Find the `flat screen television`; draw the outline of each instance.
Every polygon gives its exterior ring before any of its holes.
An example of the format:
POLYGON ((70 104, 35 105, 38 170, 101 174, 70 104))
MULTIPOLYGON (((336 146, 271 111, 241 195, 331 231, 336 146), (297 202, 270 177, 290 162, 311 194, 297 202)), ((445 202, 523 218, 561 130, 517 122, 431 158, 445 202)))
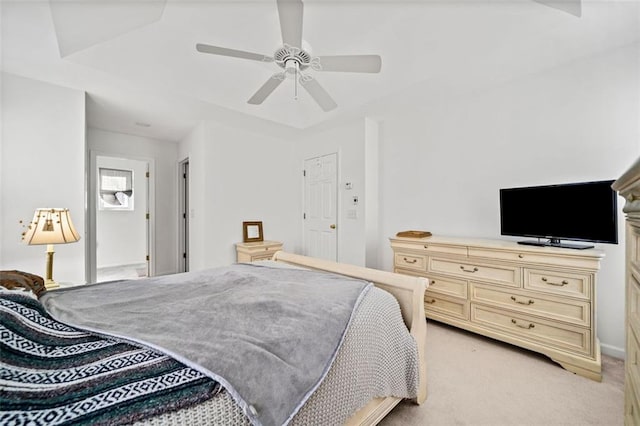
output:
POLYGON ((618 244, 617 211, 617 194, 611 188, 613 180, 500 189, 500 208, 501 234, 508 236, 535 237, 539 240, 518 241, 521 244, 562 247, 579 249, 592 248, 592 245, 565 243, 560 240, 580 241, 618 244))

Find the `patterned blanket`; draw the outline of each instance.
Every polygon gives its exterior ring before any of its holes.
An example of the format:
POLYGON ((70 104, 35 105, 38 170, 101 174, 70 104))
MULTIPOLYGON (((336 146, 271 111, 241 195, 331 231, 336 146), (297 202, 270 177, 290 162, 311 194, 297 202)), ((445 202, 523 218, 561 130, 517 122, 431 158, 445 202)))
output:
POLYGON ((218 393, 221 387, 217 382, 201 373, 159 352, 113 338, 109 338, 68 326, 51 318, 38 301, 23 295, 0 292, 0 424, 31 425, 88 424, 95 425, 128 423, 188 406, 205 400, 218 393))

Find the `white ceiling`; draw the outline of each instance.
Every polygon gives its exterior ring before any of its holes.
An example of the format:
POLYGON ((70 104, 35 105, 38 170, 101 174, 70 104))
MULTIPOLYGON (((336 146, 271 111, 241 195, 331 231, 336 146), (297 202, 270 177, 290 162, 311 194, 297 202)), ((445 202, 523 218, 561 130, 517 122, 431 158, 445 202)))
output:
POLYGON ((337 109, 325 114, 303 89, 294 100, 294 80, 287 80, 261 105, 249 105, 246 101, 279 68, 274 64, 197 53, 196 42, 270 55, 282 44, 275 0, 231 1, 180 0, 116 1, 98 0, 2 1, 2 71, 84 90, 89 94, 88 124, 100 128, 169 140, 179 140, 201 120, 211 120, 285 136, 347 116, 364 114, 369 106, 414 89, 426 93, 434 90, 458 92, 491 85, 640 40, 640 0, 612 1, 584 1, 580 18, 530 0, 495 0, 349 1, 305 0, 303 38, 312 47, 314 55, 379 54, 382 58, 382 71, 378 74, 311 72, 339 105, 337 109), (148 123, 148 128, 135 123, 148 123))

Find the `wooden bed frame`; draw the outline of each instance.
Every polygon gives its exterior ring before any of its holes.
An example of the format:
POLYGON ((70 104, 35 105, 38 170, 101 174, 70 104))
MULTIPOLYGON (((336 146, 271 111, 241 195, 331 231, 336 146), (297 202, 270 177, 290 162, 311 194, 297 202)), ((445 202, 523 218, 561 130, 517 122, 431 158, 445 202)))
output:
MULTIPOLYGON (((279 251, 274 254, 272 261, 311 269, 327 271, 368 281, 392 294, 398 301, 405 324, 416 341, 418 350, 419 362, 419 383, 418 394, 415 401, 418 405, 424 402, 427 395, 425 350, 426 340, 426 323, 424 307, 424 293, 428 285, 428 280, 422 277, 415 277, 345 264, 279 251)), ((392 409, 403 399, 395 397, 373 398, 369 403, 358 411, 347 421, 345 425, 375 425, 392 409)), ((41 277, 19 271, 0 271, 0 284, 10 289, 20 287, 30 290, 38 295, 45 291, 41 277)))
MULTIPOLYGON (((273 257, 274 261, 296 266, 336 273, 372 282, 376 286, 389 292, 398 300, 404 321, 417 343, 419 355, 419 385, 418 394, 415 402, 419 404, 423 403, 427 396, 425 351, 426 339, 426 324, 424 306, 424 293, 428 285, 428 280, 422 277, 415 277, 367 268, 333 262, 280 251, 275 253, 273 257)), ((400 402, 401 398, 391 397, 373 399, 368 404, 353 415, 345 424, 349 425, 376 425, 393 408, 400 402)))

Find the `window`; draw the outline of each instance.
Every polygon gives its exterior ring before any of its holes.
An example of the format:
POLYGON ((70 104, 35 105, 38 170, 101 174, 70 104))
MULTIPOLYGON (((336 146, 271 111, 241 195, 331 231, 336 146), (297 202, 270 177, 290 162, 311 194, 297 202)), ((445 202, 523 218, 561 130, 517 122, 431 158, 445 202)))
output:
POLYGON ((105 168, 99 168, 99 210, 134 210, 133 185, 133 170, 125 170, 105 168))

